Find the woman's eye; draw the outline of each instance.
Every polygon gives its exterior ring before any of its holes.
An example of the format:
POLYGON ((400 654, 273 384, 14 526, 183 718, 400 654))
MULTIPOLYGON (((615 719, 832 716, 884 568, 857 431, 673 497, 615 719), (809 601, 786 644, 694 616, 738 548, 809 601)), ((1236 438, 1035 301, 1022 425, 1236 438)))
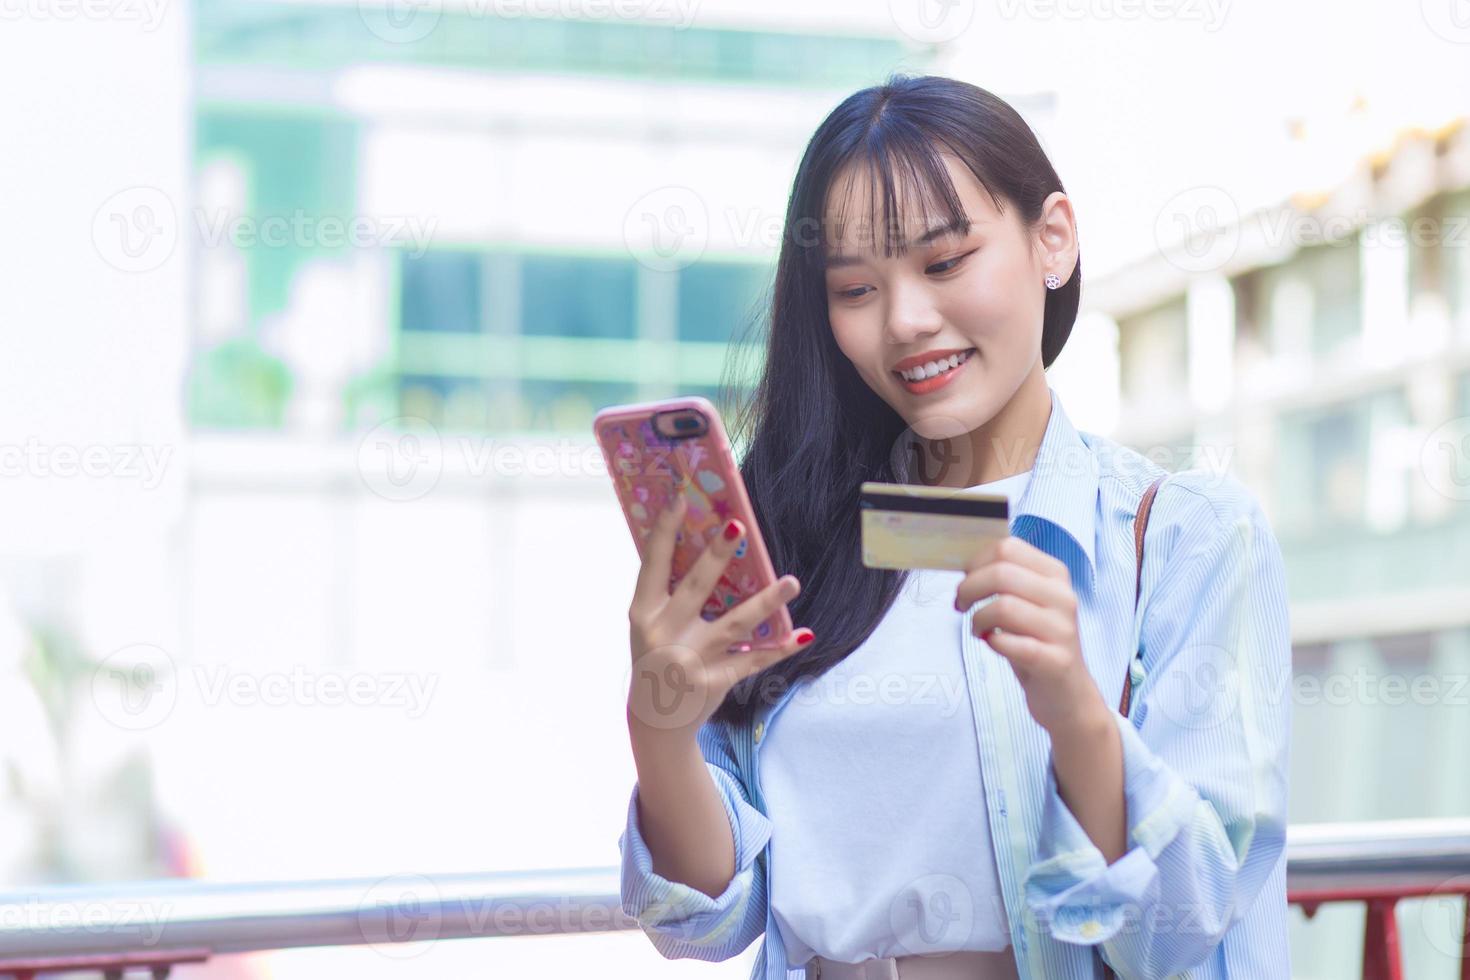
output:
POLYGON ((836 294, 841 298, 848 299, 859 299, 864 294, 860 291, 870 288, 865 286, 860 286, 847 290, 840 291, 836 294))
POLYGON ((926 274, 941 274, 951 270, 974 251, 974 250, 930 266, 925 269, 926 274))

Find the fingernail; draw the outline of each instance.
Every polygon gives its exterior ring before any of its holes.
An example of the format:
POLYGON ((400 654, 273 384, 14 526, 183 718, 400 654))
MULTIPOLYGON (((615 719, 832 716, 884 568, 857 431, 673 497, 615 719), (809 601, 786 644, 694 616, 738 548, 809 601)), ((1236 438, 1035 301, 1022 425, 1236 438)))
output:
POLYGON ((782 591, 784 595, 791 596, 798 594, 800 586, 799 583, 793 576, 788 575, 782 577, 782 591))
POLYGON ((809 629, 803 628, 797 631, 796 641, 798 646, 803 646, 811 642, 814 638, 814 634, 809 629))
POLYGON ((992 636, 995 632, 995 628, 992 627, 982 632, 981 638, 987 642, 989 642, 992 636))
POLYGON ((738 522, 732 519, 726 525, 723 532, 723 538, 726 540, 732 540, 739 536, 740 532, 740 528, 738 522))

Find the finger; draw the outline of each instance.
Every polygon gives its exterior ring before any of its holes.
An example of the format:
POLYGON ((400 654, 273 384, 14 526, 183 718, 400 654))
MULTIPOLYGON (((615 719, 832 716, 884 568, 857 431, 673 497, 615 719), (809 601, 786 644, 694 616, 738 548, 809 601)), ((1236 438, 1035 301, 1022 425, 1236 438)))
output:
POLYGON ((991 539, 983 543, 966 567, 967 572, 976 570, 984 565, 997 560, 1011 561, 1032 569, 1046 577, 1065 578, 1070 582, 1070 574, 1065 563, 1015 535, 991 539))
POLYGON ((632 608, 634 612, 651 612, 660 608, 668 598, 671 564, 676 532, 682 520, 686 505, 684 494, 677 494, 673 500, 660 512, 646 540, 644 556, 635 587, 632 608))
POLYGON ((986 641, 993 649, 1010 663, 1019 680, 1024 682, 1036 661, 1042 654, 1043 642, 1033 637, 1015 633, 997 632, 987 637, 986 641))
POLYGON ((956 597, 956 609, 966 609, 982 598, 995 594, 1012 594, 1044 607, 1065 608, 1072 604, 1075 597, 1070 582, 1042 575, 1033 568, 1007 560, 997 560, 984 565, 966 575, 957 588, 956 597))
POLYGON ((998 628, 1005 632, 1027 635, 1049 642, 1061 639, 1058 617, 1054 612, 1029 601, 1010 594, 1001 594, 974 612, 971 617, 971 631, 977 637, 989 629, 998 628))
POLYGON ((755 627, 797 596, 800 591, 800 583, 793 575, 786 575, 729 609, 715 621, 714 628, 721 638, 728 641, 749 634, 755 627))
POLYGON ((681 579, 671 596, 666 612, 679 621, 697 615, 745 534, 745 528, 739 520, 731 519, 722 527, 717 529, 686 575, 681 579))
POLYGON ((738 682, 788 658, 803 649, 815 638, 810 628, 801 627, 794 630, 778 647, 740 653, 731 654, 728 660, 738 664, 739 675, 738 682))

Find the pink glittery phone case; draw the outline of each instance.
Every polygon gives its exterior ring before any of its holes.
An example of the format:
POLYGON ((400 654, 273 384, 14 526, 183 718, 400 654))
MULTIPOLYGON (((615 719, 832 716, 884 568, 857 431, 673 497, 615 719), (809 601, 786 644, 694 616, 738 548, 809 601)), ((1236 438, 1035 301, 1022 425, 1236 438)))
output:
MULTIPOLYGON (((774 582, 776 576, 757 525, 724 428, 714 406, 706 398, 691 396, 609 407, 597 412, 592 425, 641 559, 645 554, 646 539, 662 509, 680 492, 686 496, 687 508, 671 559, 670 592, 731 517, 741 520, 747 532, 701 610, 701 618, 710 620, 774 582), (688 438, 665 437, 653 427, 655 414, 681 409, 694 409, 706 417, 706 433, 688 438)), ((789 612, 784 606, 762 622, 730 650, 775 648, 793 631, 789 612)))

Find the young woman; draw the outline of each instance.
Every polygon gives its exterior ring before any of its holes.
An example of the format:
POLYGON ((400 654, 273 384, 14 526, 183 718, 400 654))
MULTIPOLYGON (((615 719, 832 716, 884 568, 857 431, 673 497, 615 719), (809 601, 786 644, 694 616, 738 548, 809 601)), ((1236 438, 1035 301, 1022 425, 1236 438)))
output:
POLYGON ((745 530, 734 521, 670 594, 669 558, 683 500, 661 515, 629 608, 634 676, 627 716, 638 776, 622 838, 622 902, 664 956, 727 960, 765 934, 753 977, 1067 978, 1177 976, 1258 980, 1289 977, 1284 872, 1291 659, 1281 551, 1255 497, 1232 477, 1190 470, 1169 475, 1154 495, 1138 580, 1134 536, 1141 500, 1164 470, 1139 454, 1073 426, 1044 374, 1069 336, 1080 301, 1079 249, 1073 208, 1033 133, 1009 104, 974 86, 941 77, 898 78, 845 99, 814 133, 794 182, 779 259, 764 370, 743 427, 749 448, 740 466, 781 580, 711 623, 697 612, 745 530), (983 545, 964 572, 872 570, 861 563, 857 494, 862 480, 982 488, 1012 499, 1011 536, 983 545), (780 651, 726 655, 727 644, 786 602, 801 628, 780 651), (693 698, 678 727, 654 717, 648 698, 693 698))

